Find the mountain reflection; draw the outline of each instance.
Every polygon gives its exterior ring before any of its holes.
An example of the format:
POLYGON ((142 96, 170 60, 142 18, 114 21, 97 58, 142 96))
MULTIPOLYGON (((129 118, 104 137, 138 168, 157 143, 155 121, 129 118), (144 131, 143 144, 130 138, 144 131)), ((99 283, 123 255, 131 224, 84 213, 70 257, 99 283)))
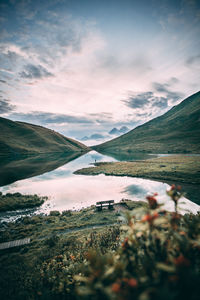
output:
POLYGON ((56 153, 36 155, 28 156, 13 160, 5 156, 0 162, 0 186, 8 185, 16 181, 28 178, 46 173, 51 171, 85 154, 86 153, 56 153))

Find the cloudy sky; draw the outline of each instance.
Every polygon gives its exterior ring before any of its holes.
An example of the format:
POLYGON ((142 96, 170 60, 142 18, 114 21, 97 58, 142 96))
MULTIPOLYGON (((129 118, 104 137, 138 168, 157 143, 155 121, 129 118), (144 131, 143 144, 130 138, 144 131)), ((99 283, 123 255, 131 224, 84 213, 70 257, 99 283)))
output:
POLYGON ((114 127, 127 126, 131 129, 158 115, 162 114, 188 96, 199 90, 200 74, 200 2, 196 0, 46 0, 0 0, 0 115, 14 120, 19 120, 42 125, 51 128, 71 137, 78 138, 96 133, 105 134, 114 127))

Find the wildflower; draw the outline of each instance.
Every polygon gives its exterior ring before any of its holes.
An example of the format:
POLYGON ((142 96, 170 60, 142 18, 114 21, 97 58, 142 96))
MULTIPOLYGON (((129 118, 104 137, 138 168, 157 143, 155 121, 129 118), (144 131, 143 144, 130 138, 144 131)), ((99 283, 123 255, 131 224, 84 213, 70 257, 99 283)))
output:
POLYGON ((117 293, 120 292, 121 285, 118 283, 113 283, 111 288, 113 292, 117 293))
POLYGON ((137 287, 138 283, 136 279, 134 278, 132 278, 128 280, 128 285, 133 288, 137 287))
POLYGON ((122 247, 125 248, 128 244, 128 238, 127 236, 124 240, 123 244, 122 242, 122 247))
POLYGON ((180 191, 181 190, 181 186, 177 186, 177 187, 173 184, 171 187, 171 189, 167 191, 167 193, 171 198, 174 202, 175 206, 175 210, 177 213, 177 207, 178 201, 181 197, 182 195, 180 191))
POLYGON ((181 234, 179 235, 186 236, 186 232, 182 231, 178 233, 181 234))
POLYGON ((148 214, 143 217, 141 221, 143 222, 147 222, 146 221, 151 225, 152 225, 154 220, 158 217, 159 217, 158 213, 157 212, 153 214, 152 215, 148 214))
POLYGON ((171 189, 171 191, 176 189, 174 188, 176 187, 175 184, 172 184, 171 189))
POLYGON ((157 199, 154 197, 158 195, 159 194, 155 193, 151 196, 147 196, 146 198, 148 201, 149 205, 151 209, 156 209, 158 206, 157 199))
POLYGON ((181 254, 182 255, 178 255, 180 256, 174 259, 174 263, 179 267, 189 267, 190 265, 190 261, 181 254))
POLYGON ((74 255, 70 255, 70 259, 73 260, 75 260, 75 256, 74 255))

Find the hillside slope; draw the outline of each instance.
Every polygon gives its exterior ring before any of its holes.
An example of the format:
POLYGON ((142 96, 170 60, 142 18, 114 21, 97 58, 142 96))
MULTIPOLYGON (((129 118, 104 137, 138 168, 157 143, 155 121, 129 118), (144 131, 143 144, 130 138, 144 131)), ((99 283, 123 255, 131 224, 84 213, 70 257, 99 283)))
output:
POLYGON ((146 123, 115 139, 93 147, 92 148, 98 151, 110 153, 120 151, 136 152, 169 153, 200 153, 200 92, 199 92, 189 97, 176 106, 175 106, 166 113, 146 123))
POLYGON ((15 156, 23 154, 36 154, 43 153, 62 152, 66 152, 70 153, 75 152, 87 151, 87 147, 81 143, 74 140, 66 137, 52 130, 39 126, 27 123, 19 122, 15 122, 4 118, 0 118, 0 155, 4 155, 15 156))

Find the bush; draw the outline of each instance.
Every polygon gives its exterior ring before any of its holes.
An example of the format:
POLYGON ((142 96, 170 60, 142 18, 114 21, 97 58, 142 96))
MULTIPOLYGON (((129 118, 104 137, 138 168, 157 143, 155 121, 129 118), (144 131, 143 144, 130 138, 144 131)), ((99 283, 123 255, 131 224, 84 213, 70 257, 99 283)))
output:
POLYGON ((175 206, 175 212, 171 213, 162 209, 162 206, 157 203, 156 194, 147 197, 149 208, 138 208, 130 212, 127 217, 128 225, 122 227, 124 233, 121 245, 117 252, 105 256, 101 256, 94 251, 89 252, 87 258, 83 275, 74 277, 77 281, 77 295, 82 299, 136 299, 140 300, 165 299, 171 300, 184 299, 198 299, 200 292, 200 282, 199 278, 200 268, 200 214, 194 215, 190 214, 183 216, 178 213, 178 204, 179 200, 182 195, 179 187, 173 185, 167 193, 171 198, 175 206))
POLYGON ((68 216, 66 217, 71 216, 72 216, 72 214, 71 210, 66 210, 62 212, 62 216, 68 216))
POLYGON ((50 216, 60 216, 60 212, 55 210, 56 211, 50 211, 50 216))

